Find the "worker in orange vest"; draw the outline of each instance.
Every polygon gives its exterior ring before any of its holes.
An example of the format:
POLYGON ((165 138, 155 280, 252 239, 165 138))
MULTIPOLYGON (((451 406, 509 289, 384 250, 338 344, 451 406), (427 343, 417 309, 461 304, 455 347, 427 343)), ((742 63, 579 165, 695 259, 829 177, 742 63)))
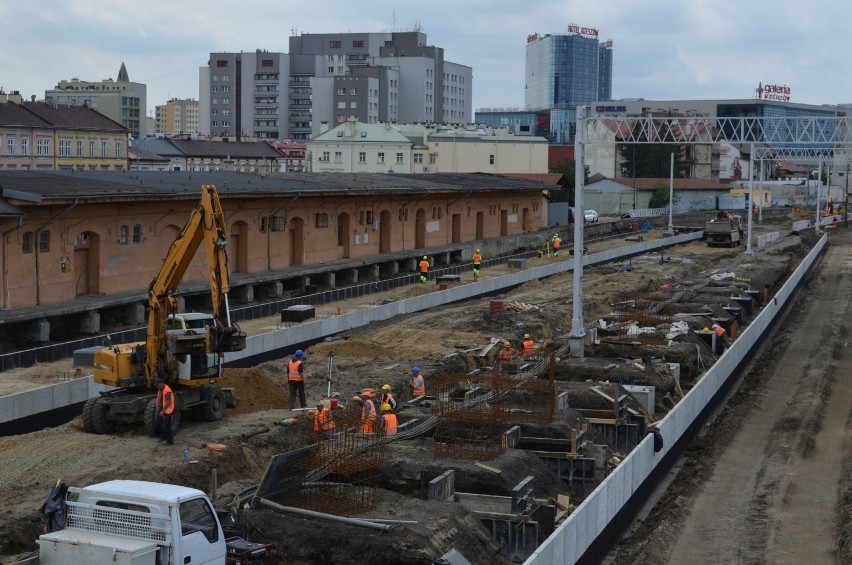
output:
POLYGON ((377 419, 376 408, 374 401, 373 402, 374 394, 370 391, 363 392, 363 399, 359 396, 354 396, 353 399, 361 404, 361 424, 360 431, 363 433, 373 433, 374 429, 374 425, 377 419))
POLYGON ((413 367, 411 370, 411 377, 409 384, 412 394, 412 398, 415 398, 426 395, 425 380, 418 367, 413 367))
POLYGON ((507 340, 504 343, 503 348, 500 353, 499 358, 501 362, 507 362, 515 357, 515 353, 512 347, 511 342, 507 340))
POLYGON ((552 241, 552 245, 554 252, 554 258, 558 257, 558 253, 561 246, 561 239, 558 233, 556 233, 553 237, 552 241))
POLYGON ((476 249, 472 257, 473 267, 473 278, 474 282, 477 282, 481 266, 482 258, 481 254, 480 249, 476 249))
POLYGON ((529 334, 524 334, 523 339, 523 355, 528 356, 535 355, 537 350, 534 342, 529 334))
POLYGON ((381 405, 382 414, 381 421, 382 429, 386 435, 394 435, 397 433, 398 425, 398 420, 396 414, 392 413, 390 404, 385 403, 381 405))
POLYGON ((295 352, 294 356, 288 363, 288 375, 289 401, 290 411, 295 408, 296 397, 298 396, 301 408, 306 408, 306 403, 304 377, 304 352, 300 349, 295 352))
POLYGON ((175 404, 174 395, 172 389, 160 379, 157 384, 156 406, 155 421, 155 430, 159 430, 159 442, 174 446, 174 437, 173 428, 175 404))
POLYGON ((714 323, 711 328, 715 333, 718 339, 720 339, 724 350, 730 346, 730 341, 725 329, 717 323, 714 323))
POLYGON ((419 262, 420 278, 421 283, 426 283, 428 279, 428 273, 430 265, 429 261, 427 256, 423 256, 422 260, 419 262))
POLYGON ((330 408, 326 406, 322 400, 317 403, 317 409, 314 413, 313 417, 314 421, 314 432, 318 433, 322 433, 325 438, 330 438, 334 435, 336 426, 332 416, 330 408))
POLYGON ((387 404, 391 407, 391 411, 396 410, 397 402, 393 393, 392 392, 392 388, 388 383, 382 386, 383 392, 380 399, 380 405, 387 404))

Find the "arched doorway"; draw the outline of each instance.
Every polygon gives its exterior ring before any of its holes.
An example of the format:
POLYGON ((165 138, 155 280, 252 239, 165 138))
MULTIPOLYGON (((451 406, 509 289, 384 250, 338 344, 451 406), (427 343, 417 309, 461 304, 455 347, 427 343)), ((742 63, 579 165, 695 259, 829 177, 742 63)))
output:
POLYGON ((337 223, 337 230, 338 246, 342 248, 342 258, 349 258, 351 251, 351 222, 349 214, 345 213, 338 214, 337 223))
POLYGON ((75 291, 76 296, 99 293, 99 259, 100 237, 96 232, 85 231, 78 234, 74 240, 74 257, 75 291))
POLYGON ((236 273, 244 273, 248 272, 248 224, 243 221, 237 221, 232 224, 230 228, 228 251, 228 260, 230 271, 236 273))
POLYGON ((424 208, 419 208, 416 213, 415 226, 415 248, 426 248, 426 212, 424 208))
POLYGON ((290 265, 302 265, 304 261, 304 222, 302 218, 296 217, 290 221, 289 233, 290 237, 290 265))
POLYGON ((380 246, 379 253, 385 253, 390 252, 391 248, 391 218, 389 210, 382 210, 380 213, 380 246))

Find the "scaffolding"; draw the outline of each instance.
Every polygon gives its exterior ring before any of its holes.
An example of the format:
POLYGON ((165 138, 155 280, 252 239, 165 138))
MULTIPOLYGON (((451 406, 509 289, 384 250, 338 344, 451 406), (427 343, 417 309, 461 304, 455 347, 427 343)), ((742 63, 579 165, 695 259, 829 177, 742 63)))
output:
POLYGON ((282 481, 292 486, 284 490, 283 499, 285 505, 345 516, 351 516, 372 509, 376 503, 381 468, 384 460, 385 449, 384 432, 360 433, 361 411, 360 406, 348 406, 332 409, 332 416, 335 426, 334 430, 326 435, 322 430, 316 431, 311 423, 311 433, 316 441, 299 456, 291 458, 282 469, 282 481))

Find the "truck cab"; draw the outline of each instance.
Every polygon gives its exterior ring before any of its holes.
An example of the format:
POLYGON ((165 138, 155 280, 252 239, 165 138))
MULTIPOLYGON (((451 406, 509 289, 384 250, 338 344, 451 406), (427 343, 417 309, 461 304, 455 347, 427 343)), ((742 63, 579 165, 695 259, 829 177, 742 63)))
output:
POLYGON ((138 565, 185 565, 223 564, 226 560, 226 539, 212 503, 202 491, 184 486, 133 480, 113 480, 78 489, 68 489, 78 499, 68 501, 66 529, 42 535, 38 540, 40 565, 59 565, 83 563, 116 563, 138 565))

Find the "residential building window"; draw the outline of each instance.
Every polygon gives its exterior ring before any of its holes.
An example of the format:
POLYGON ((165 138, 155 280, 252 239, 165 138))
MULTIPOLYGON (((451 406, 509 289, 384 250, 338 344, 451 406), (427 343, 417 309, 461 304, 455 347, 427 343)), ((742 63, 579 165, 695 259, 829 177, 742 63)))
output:
POLYGON ((26 232, 22 234, 21 244, 22 246, 22 253, 27 254, 32 252, 32 232, 26 232))
POLYGON ((366 163, 366 152, 362 152, 359 152, 359 163, 366 163))
POLYGON ((344 101, 338 101, 337 108, 340 109, 345 109, 346 106, 346 102, 344 101))
POLYGON ((222 99, 222 104, 230 104, 230 99, 227 97, 226 97, 222 99))
POLYGON ((338 40, 333 40, 329 42, 329 47, 332 48, 341 48, 342 46, 342 42, 338 40))
POLYGON ((15 137, 13 136, 7 136, 7 154, 11 156, 14 155, 15 143, 15 137))
POLYGON ((493 154, 489 156, 489 163, 490 165, 494 165, 495 161, 495 158, 493 154))
POLYGON ((350 87, 349 94, 353 96, 357 95, 357 88, 353 88, 355 87, 351 88, 350 87))
POLYGON ((342 163, 342 152, 338 151, 336 151, 334 155, 334 162, 337 163, 342 163))
POLYGON ((119 229, 118 245, 127 245, 128 241, 128 235, 129 229, 127 225, 123 225, 119 229))
POLYGON ((50 248, 50 231, 45 230, 38 233, 38 248, 39 252, 48 252, 50 248))
POLYGON ((83 155, 83 141, 81 140, 77 140, 76 145, 76 156, 78 157, 82 157, 83 155))
POLYGON ((59 157, 71 157, 71 139, 60 139, 59 144, 59 157))
POLYGON ((217 63, 217 67, 227 67, 228 65, 228 61, 226 60, 218 60, 217 63))
POLYGON ((218 92, 218 87, 214 85, 213 87, 212 85, 211 92, 218 92))
POLYGON ((429 158, 429 163, 431 164, 435 164, 436 160, 436 154, 432 153, 430 153, 429 158))
POLYGON ((230 82, 230 75, 223 75, 222 78, 222 82, 230 82))
POLYGON ((329 74, 333 74, 334 72, 334 68, 333 66, 329 66, 327 69, 329 74))
POLYGON ((366 220, 367 224, 373 224, 374 220, 373 210, 368 210, 366 213, 366 220))
POLYGON ((328 227, 328 213, 315 213, 315 227, 319 228, 323 228, 328 227))
POLYGON ((135 224, 133 227, 133 234, 132 243, 137 244, 142 243, 142 224, 135 224))
POLYGON ((103 157, 107 157, 108 155, 108 142, 102 139, 101 144, 101 156, 103 157))
POLYGON ((272 67, 273 65, 273 60, 269 59, 265 59, 263 60, 262 61, 262 67, 272 67))
POLYGON ((329 162, 330 160, 330 152, 326 151, 323 151, 321 159, 321 162, 329 162))
POLYGON ((95 141, 90 141, 89 144, 89 156, 91 157, 95 157, 96 155, 96 146, 95 141))
POLYGON ((230 92, 230 87, 227 85, 223 86, 222 87, 222 92, 230 92))
POLYGON ((345 88, 338 88, 337 91, 337 95, 345 95, 346 91, 345 88))
POLYGON ((337 123, 345 123, 347 119, 347 116, 344 114, 339 114, 337 117, 337 123))
POLYGON ((115 144, 115 157, 117 158, 121 158, 122 156, 122 144, 120 141, 116 141, 115 144))
POLYGON ((422 153, 415 153, 413 156, 413 160, 415 164, 422 164, 423 160, 423 157, 422 153))
POLYGON ((47 138, 37 138, 37 156, 49 156, 50 152, 49 150, 50 146, 50 140, 47 138))
POLYGON ((21 152, 22 156, 28 156, 29 154, 29 138, 24 136, 21 140, 21 152))
POLYGON ((380 165, 381 164, 385 163, 385 156, 384 152, 379 152, 377 158, 378 156, 377 161, 380 165))
POLYGON ((403 164, 403 161, 404 157, 403 153, 399 152, 400 153, 396 153, 396 163, 399 164, 403 164))
POLYGON ((362 40, 353 40, 352 45, 355 48, 360 48, 364 47, 364 41, 362 40))
POLYGON ((353 109, 357 108, 357 102, 355 101, 351 101, 349 106, 352 110, 353 109))

